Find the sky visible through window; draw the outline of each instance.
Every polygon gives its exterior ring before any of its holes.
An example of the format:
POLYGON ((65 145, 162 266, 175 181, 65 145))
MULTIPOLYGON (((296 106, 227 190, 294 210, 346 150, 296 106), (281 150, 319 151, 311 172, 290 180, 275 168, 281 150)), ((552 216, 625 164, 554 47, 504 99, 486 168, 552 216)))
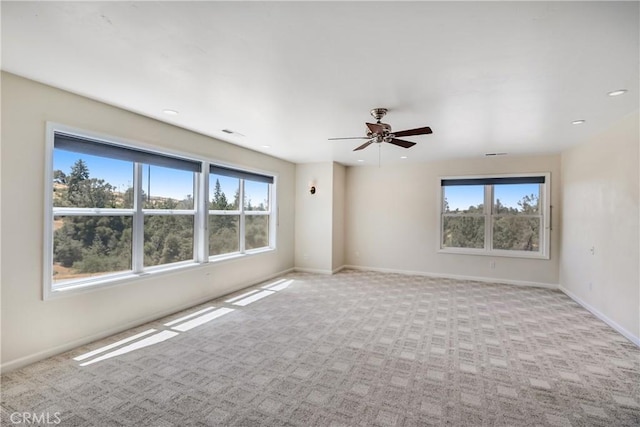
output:
MULTIPOLYGON (((124 192, 133 185, 133 167, 131 162, 117 160, 56 149, 54 153, 54 170, 60 170, 68 175, 74 163, 81 158, 86 162, 91 178, 103 179, 108 183, 114 186, 118 192, 124 192)), ((148 182, 149 174, 149 166, 145 165, 143 172, 143 190, 154 196, 170 197, 179 200, 185 199, 189 195, 193 196, 193 188, 190 180, 185 179, 190 173, 180 170, 151 166, 151 186, 148 182)), ((451 210, 464 210, 471 206, 476 206, 483 203, 483 186, 447 186, 446 191, 446 196, 451 210)), ((515 184, 513 185, 501 185, 496 191, 496 195, 504 206, 518 208, 517 202, 521 200, 524 195, 539 194, 539 184, 515 184)), ((245 185, 245 191, 247 195, 255 205, 265 201, 264 184, 247 181, 245 185)), ((221 176, 216 176, 220 181, 221 188, 229 201, 233 201, 237 188, 238 179, 221 176)), ((210 192, 212 195, 214 180, 211 184, 210 192)))
MULTIPOLYGON (((133 185, 133 164, 130 162, 77 153, 55 148, 53 170, 60 170, 69 176, 73 164, 79 159, 83 159, 89 170, 90 178, 102 179, 113 186, 117 192, 124 192, 133 185)), ((152 197, 159 196, 182 200, 189 195, 193 197, 193 185, 191 179, 186 178, 191 176, 191 172, 155 166, 151 166, 151 183, 149 187, 149 165, 144 165, 143 172, 143 190, 146 194, 149 190, 152 197)), ((254 205, 265 201, 264 184, 247 181, 245 185, 245 192, 254 205)), ((238 179, 218 176, 222 190, 229 201, 233 201, 237 188, 238 179)), ((209 185, 214 186, 215 181, 209 185)))
MULTIPOLYGON (((484 191, 483 186, 469 185, 461 186, 449 186, 445 187, 445 193, 450 210, 455 211, 456 209, 465 210, 471 206, 476 206, 484 202, 484 191)), ((503 185, 495 186, 495 194, 503 206, 507 207, 518 208, 518 203, 524 196, 533 194, 539 197, 539 184, 515 184, 511 185, 503 185)))

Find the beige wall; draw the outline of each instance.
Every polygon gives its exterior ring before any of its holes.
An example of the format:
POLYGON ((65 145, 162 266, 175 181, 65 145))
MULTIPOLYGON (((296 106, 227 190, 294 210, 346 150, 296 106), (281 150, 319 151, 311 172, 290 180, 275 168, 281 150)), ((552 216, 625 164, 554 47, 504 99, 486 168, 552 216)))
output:
POLYGON ((638 113, 596 138, 561 155, 485 158, 379 167, 345 167, 331 162, 295 165, 3 72, 2 76, 1 219, 1 277, 2 368, 18 366, 214 297, 228 293, 295 267, 305 270, 328 273, 346 265, 436 275, 495 279, 507 282, 556 285, 637 340, 639 333, 639 302, 638 113), (277 173, 279 218, 277 251, 191 269, 47 301, 42 300, 45 127, 46 120, 195 155, 277 173), (554 213, 549 260, 442 254, 437 252, 439 237, 437 211, 440 176, 550 172, 554 213), (309 195, 308 183, 315 180, 318 190, 315 195, 309 195))
POLYGON ((300 270, 328 274, 340 269, 344 264, 344 223, 345 201, 345 166, 331 162, 300 164, 296 165, 296 208, 295 267, 300 270), (312 181, 316 184, 317 192, 311 196, 309 190, 309 185, 312 181))
POLYGON ((563 290, 611 324, 640 346, 640 313, 639 192, 639 115, 637 111, 597 137, 562 154, 563 201, 561 267, 560 281, 563 290))
POLYGON ((347 265, 399 271, 450 276, 498 279, 506 282, 551 285, 557 285, 559 274, 558 232, 556 227, 551 235, 550 260, 448 254, 438 253, 439 232, 438 225, 438 200, 440 196, 440 177, 447 176, 537 172, 551 172, 551 202, 554 207, 554 221, 557 216, 560 194, 560 159, 558 155, 536 157, 505 157, 470 159, 430 163, 375 167, 348 167, 346 177, 346 197, 347 203, 345 256, 347 265), (495 261, 495 269, 489 268, 490 261, 495 261))
POLYGON ((332 269, 332 215, 333 193, 333 164, 329 162, 324 163, 298 164, 296 168, 295 237, 295 264, 296 268, 307 271, 323 273, 330 273, 332 269), (316 184, 317 192, 312 195, 309 191, 309 185, 312 181, 316 184))
POLYGON ((1 222, 2 236, 1 300, 2 364, 4 368, 18 366, 85 342, 123 329, 211 298, 228 293, 292 268, 294 264, 294 217, 295 165, 91 100, 2 72, 1 222), (42 277, 44 197, 45 121, 51 121, 95 132, 239 165, 274 172, 278 175, 278 189, 279 225, 277 231, 278 249, 275 251, 135 281, 127 284, 99 289, 46 301, 42 300, 42 277))

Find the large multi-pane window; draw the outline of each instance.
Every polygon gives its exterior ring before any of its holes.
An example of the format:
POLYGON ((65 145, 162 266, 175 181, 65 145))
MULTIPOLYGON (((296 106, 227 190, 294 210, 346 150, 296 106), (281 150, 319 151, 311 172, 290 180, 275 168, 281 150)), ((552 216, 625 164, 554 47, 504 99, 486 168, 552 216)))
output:
POLYGON ((550 208, 548 194, 549 174, 520 176, 472 178, 446 178, 441 181, 442 198, 441 203, 441 235, 440 246, 442 251, 512 256, 548 257, 548 246, 550 226, 549 219, 550 208))
POLYGON ((85 136, 50 125, 49 134, 52 142, 51 173, 48 183, 52 200, 47 209, 48 229, 45 282, 49 291, 102 283, 145 273, 215 260, 216 256, 237 254, 275 247, 271 229, 273 177, 266 175, 215 165, 209 162, 170 155, 85 136))

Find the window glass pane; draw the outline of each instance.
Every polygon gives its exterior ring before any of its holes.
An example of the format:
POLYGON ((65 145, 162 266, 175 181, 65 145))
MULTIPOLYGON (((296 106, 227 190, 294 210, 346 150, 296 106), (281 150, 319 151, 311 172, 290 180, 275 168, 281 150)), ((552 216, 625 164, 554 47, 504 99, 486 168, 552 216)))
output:
POLYGON ((271 184, 248 180, 244 180, 244 209, 250 211, 265 211, 269 210, 269 185, 271 184))
POLYGON ((144 219, 144 266, 153 266, 171 263, 193 259, 193 253, 194 219, 193 215, 147 215, 144 219))
POLYGON ((447 186, 443 187, 444 191, 443 212, 448 213, 483 213, 484 199, 484 185, 465 185, 463 186, 447 186))
POLYGON ((531 251, 535 252, 540 251, 539 243, 540 233, 540 218, 509 216, 499 217, 494 219, 493 228, 493 249, 531 251))
POLYGON ((132 218, 124 216, 56 216, 53 223, 53 283, 64 280, 84 278, 131 270, 131 264, 132 218))
POLYGON ((212 174, 210 174, 209 189, 209 210, 239 210, 239 190, 240 180, 236 178, 212 174))
POLYGON ((470 248, 484 248, 484 217, 454 216, 443 216, 443 230, 442 243, 443 247, 470 248))
POLYGON ((540 184, 514 184, 510 185, 494 185, 494 214, 531 214, 535 215, 539 214, 539 206, 540 184))
POLYGON ((209 256, 238 252, 240 239, 239 236, 239 215, 209 215, 209 256))
POLYGON ((142 190, 145 209, 193 209, 194 205, 193 195, 194 193, 194 173, 189 171, 144 164, 143 169, 142 190))
POLYGON ((245 249, 247 250, 269 246, 269 215, 247 215, 245 218, 245 249))
POLYGON ((53 207, 124 208, 133 208, 133 162, 117 160, 67 151, 59 149, 53 149, 53 207))

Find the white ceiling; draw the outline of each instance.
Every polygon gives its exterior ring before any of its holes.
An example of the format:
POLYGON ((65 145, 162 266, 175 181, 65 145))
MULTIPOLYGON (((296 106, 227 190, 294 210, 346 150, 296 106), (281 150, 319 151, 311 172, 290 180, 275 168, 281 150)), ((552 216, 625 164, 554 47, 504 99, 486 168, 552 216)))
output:
POLYGON ((489 152, 506 152, 512 155, 556 152, 587 139, 639 107, 639 2, 143 2, 1 2, 2 23, 2 69, 217 138, 295 162, 337 161, 347 165, 378 163, 377 146, 353 153, 360 140, 328 141, 330 137, 364 136, 370 108, 385 107, 390 110, 384 120, 396 131, 430 125, 434 135, 405 138, 419 143, 409 150, 383 143, 381 157, 386 164, 481 156, 489 152), (629 89, 624 96, 608 97, 607 92, 622 88, 629 89), (177 117, 164 114, 164 109, 178 110, 177 117), (221 129, 230 129, 246 136, 228 135, 221 129), (571 125, 575 119, 587 120, 582 126, 571 125))

